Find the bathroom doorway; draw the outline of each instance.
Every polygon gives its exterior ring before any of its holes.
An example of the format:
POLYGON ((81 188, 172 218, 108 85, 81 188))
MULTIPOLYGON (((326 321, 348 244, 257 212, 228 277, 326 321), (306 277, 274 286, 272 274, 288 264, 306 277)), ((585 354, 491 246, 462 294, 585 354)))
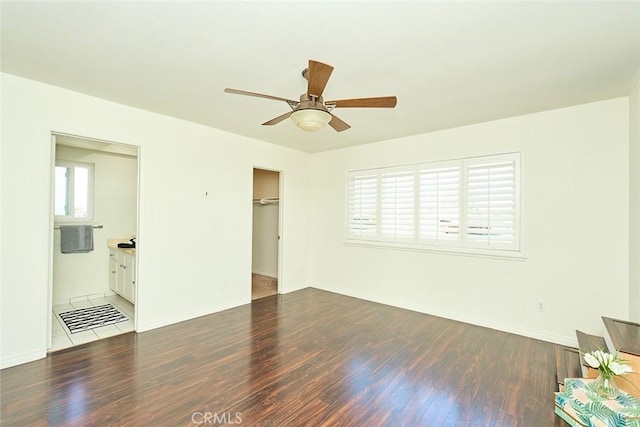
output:
POLYGON ((253 222, 252 245, 252 290, 251 295, 252 301, 277 294, 279 289, 279 270, 280 214, 280 172, 262 169, 253 168, 253 222))
POLYGON ((135 243, 137 236, 139 147, 62 134, 52 134, 51 220, 53 231, 51 242, 49 302, 50 306, 48 352, 55 351, 135 330, 135 304, 137 292, 136 253, 135 243))

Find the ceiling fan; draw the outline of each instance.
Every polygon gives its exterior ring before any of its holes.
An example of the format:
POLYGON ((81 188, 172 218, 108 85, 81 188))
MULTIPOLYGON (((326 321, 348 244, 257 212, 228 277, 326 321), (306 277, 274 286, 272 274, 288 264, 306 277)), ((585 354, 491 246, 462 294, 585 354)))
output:
POLYGON ((331 112, 336 108, 395 108, 398 99, 393 96, 337 100, 325 102, 322 95, 331 74, 334 68, 329 65, 309 59, 308 68, 304 69, 302 74, 308 81, 307 91, 301 95, 299 101, 268 95, 229 88, 225 88, 224 92, 229 93, 256 97, 277 100, 286 102, 292 110, 266 122, 261 125, 274 125, 281 122, 290 117, 302 129, 308 131, 315 131, 321 129, 327 124, 339 133, 352 127, 331 112))

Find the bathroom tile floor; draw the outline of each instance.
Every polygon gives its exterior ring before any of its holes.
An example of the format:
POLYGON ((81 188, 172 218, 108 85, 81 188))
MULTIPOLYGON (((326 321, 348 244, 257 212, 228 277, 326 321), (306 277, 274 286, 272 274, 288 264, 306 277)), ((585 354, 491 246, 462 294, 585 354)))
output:
POLYGON ((118 295, 112 295, 110 296, 102 297, 91 299, 82 298, 74 299, 68 304, 62 304, 53 306, 52 315, 52 345, 48 352, 55 351, 108 337, 130 332, 134 330, 134 305, 118 295), (127 316, 129 320, 122 322, 72 334, 59 316, 59 313, 87 307, 102 305, 110 303, 127 316))

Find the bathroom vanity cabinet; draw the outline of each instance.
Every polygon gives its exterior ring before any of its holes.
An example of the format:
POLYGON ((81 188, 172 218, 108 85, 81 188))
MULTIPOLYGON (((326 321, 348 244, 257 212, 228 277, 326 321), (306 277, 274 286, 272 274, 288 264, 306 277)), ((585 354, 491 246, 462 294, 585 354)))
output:
POLYGON ((109 285, 110 289, 123 297, 132 303, 135 303, 135 277, 136 279, 135 268, 136 263, 135 254, 135 249, 124 249, 114 248, 109 246, 109 285))

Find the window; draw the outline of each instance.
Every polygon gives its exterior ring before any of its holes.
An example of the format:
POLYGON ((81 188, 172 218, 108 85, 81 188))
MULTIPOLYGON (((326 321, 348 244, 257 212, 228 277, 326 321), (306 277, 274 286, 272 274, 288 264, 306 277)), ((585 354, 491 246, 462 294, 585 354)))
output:
POLYGON ((348 174, 348 205, 347 240, 366 240, 425 248, 434 247, 450 247, 508 251, 520 251, 519 209, 519 153, 507 154, 362 171, 353 171, 348 174))
POLYGON ((93 178, 94 164, 63 161, 56 161, 54 176, 55 185, 54 198, 54 210, 56 222, 93 221, 93 178))

